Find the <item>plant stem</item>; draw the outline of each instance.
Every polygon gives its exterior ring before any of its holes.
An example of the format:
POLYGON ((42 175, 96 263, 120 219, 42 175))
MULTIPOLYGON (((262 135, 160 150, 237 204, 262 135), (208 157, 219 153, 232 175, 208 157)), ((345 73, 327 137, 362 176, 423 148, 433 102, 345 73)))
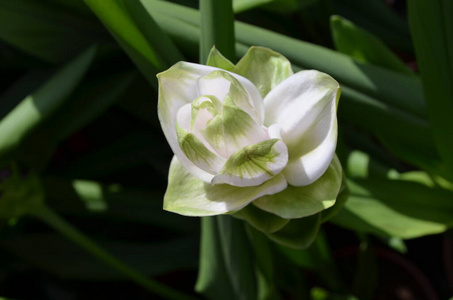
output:
POLYGON ((103 262, 129 278, 139 285, 151 292, 166 299, 173 300, 183 300, 198 299, 196 298, 182 293, 178 291, 174 290, 159 282, 147 277, 143 274, 135 270, 103 249, 81 232, 61 217, 51 209, 44 205, 43 205, 36 209, 31 214, 44 222, 69 239, 103 262))
POLYGON ((235 58, 234 16, 232 6, 232 0, 200 0, 199 4, 201 15, 201 29, 200 52, 200 63, 206 63, 208 57, 211 49, 214 45, 226 58, 234 62, 235 58))

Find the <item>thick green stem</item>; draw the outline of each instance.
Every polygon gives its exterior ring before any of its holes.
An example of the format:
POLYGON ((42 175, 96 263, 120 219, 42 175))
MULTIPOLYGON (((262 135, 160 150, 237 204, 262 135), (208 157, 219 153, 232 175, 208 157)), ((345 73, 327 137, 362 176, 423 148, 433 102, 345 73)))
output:
POLYGON ((214 46, 227 58, 233 62, 235 59, 235 50, 234 21, 234 17, 231 0, 200 0, 201 24, 200 56, 200 63, 206 63, 210 50, 214 46))
POLYGON ((129 278, 139 285, 151 292, 164 298, 164 299, 177 300, 198 299, 191 296, 172 289, 152 279, 147 277, 124 263, 103 249, 61 217, 49 208, 44 205, 34 210, 32 214, 39 219, 44 222, 69 239, 103 262, 129 278))

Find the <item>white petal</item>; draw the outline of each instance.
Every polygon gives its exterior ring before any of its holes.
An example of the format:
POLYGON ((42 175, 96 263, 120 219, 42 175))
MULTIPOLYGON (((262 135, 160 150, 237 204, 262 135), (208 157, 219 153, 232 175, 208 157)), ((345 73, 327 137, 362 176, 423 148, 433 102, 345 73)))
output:
POLYGON ((291 76, 276 87, 265 97, 265 125, 276 124, 280 125, 282 138, 288 147, 289 155, 289 163, 284 173, 289 183, 298 186, 307 185, 317 180, 327 169, 333 157, 336 145, 337 133, 336 108, 340 90, 338 83, 328 75, 317 71, 302 71, 291 76))
POLYGON ((234 104, 229 93, 225 98, 224 104, 222 108, 222 113, 214 117, 201 132, 204 138, 217 153, 223 157, 227 158, 242 148, 269 139, 269 136, 264 126, 256 122, 255 119, 234 104))
POLYGON ((200 96, 205 95, 210 95, 214 96, 219 100, 223 102, 223 100, 230 90, 231 83, 232 84, 244 89, 248 97, 246 97, 249 103, 238 103, 235 99, 235 104, 237 105, 260 123, 263 123, 264 117, 264 109, 263 100, 257 88, 247 79, 237 74, 221 70, 218 71, 203 77, 198 80, 198 92, 200 96), (237 83, 233 81, 236 79, 237 83), (229 74, 233 79, 228 76, 229 74))
POLYGON ((176 119, 178 111, 183 105, 191 102, 198 97, 197 82, 198 78, 216 70, 216 68, 195 64, 183 62, 179 62, 173 66, 168 70, 157 75, 159 83, 158 116, 164 133, 171 148, 180 161, 194 176, 206 182, 210 182, 214 176, 196 166, 190 161, 180 148, 177 137, 176 128, 176 119))
POLYGON ((177 131, 178 143, 182 151, 193 164, 203 170, 213 175, 218 173, 222 168, 226 161, 226 159, 218 155, 209 145, 190 130, 191 108, 191 104, 186 104, 179 109, 177 117, 177 131))

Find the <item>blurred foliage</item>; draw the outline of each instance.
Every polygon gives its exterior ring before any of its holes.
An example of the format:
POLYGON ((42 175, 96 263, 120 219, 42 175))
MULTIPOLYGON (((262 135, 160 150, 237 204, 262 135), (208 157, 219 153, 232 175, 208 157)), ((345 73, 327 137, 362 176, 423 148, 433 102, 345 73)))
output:
MULTIPOLYGON (((412 250, 404 240, 442 233, 453 226, 453 44, 453 4, 447 0, 420 0, 396 1, 393 6, 379 0, 301 0, 234 0, 233 5, 236 21, 219 25, 234 31, 226 45, 232 49, 231 60, 241 57, 251 45, 268 47, 291 59, 294 70, 315 69, 328 73, 338 80, 342 88, 339 110, 340 133, 337 153, 345 170, 345 188, 336 205, 320 214, 293 222, 278 234, 264 234, 239 219, 228 216, 204 219, 201 248, 203 254, 199 260, 200 220, 162 211, 162 200, 172 153, 161 131, 156 112, 157 100, 156 74, 180 60, 198 61, 200 32, 224 43, 212 16, 204 12, 205 22, 197 9, 199 1, 117 0, 5 0, 0 2, 0 70, 3 80, 0 90, 0 198, 0 254, 0 295, 14 299, 155 299, 153 295, 127 282, 131 277, 113 270, 42 223, 46 217, 33 218, 33 208, 23 210, 27 217, 9 214, 5 196, 34 194, 24 186, 33 181, 49 209, 61 215, 98 245, 148 278, 155 278, 170 288, 200 298, 193 289, 201 262, 196 290, 211 299, 369 299, 380 294, 379 255, 370 250, 372 242, 404 252, 412 250), (356 253, 358 265, 351 263, 345 268, 328 244, 341 245, 351 232, 360 237, 362 247, 356 253), (376 275, 373 280, 359 280, 368 273, 376 275), (288 247, 275 244, 272 240, 287 241, 288 247), (303 250, 290 248, 295 240, 303 250)), ((421 299, 435 299, 431 290, 415 281, 421 299)), ((287 224, 273 223, 271 216, 263 216, 269 223, 269 232, 287 224)), ((250 206, 242 212, 243 218, 252 215, 250 206)), ((452 291, 438 291, 440 296, 448 297, 452 291)))

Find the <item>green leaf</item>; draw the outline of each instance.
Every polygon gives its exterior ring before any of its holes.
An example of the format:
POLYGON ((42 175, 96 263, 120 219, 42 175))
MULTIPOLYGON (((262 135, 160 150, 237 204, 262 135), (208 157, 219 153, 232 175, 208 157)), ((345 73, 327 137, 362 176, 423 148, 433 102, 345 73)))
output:
POLYGON ((58 114, 46 123, 46 132, 53 135, 58 142, 68 137, 75 132, 81 129, 98 117, 117 101, 120 96, 124 93, 126 89, 136 77, 134 73, 124 73, 122 74, 117 74, 97 79, 91 78, 88 82, 84 82, 59 111, 58 114))
POLYGON ((342 178, 342 169, 339 160, 335 157, 326 172, 316 181, 310 185, 297 187, 295 186, 289 186, 284 190, 278 193, 261 197, 253 202, 258 208, 277 215, 281 217, 290 219, 308 217, 334 205, 335 202, 341 188, 342 178))
POLYGON ((429 123, 404 111, 378 101, 345 85, 342 85, 342 103, 339 112, 340 118, 353 125, 359 126, 374 133, 383 144, 392 152, 403 160, 422 168, 433 169, 439 169, 437 165, 439 160, 437 156, 437 152, 433 144, 433 138, 430 131, 429 123))
POLYGON ((263 234, 248 226, 246 228, 247 235, 253 250, 254 263, 257 285, 257 299, 264 300, 269 300, 280 299, 275 282, 276 282, 274 265, 275 265, 274 255, 268 238, 263 234))
POLYGON ((235 57, 234 40, 235 42, 234 29, 234 17, 232 4, 232 0, 200 0, 199 5, 201 18, 200 27, 201 31, 200 40, 200 58, 199 62, 203 64, 207 62, 210 51, 213 46, 219 49, 227 59, 233 61, 235 57))
POLYGON ((253 259, 250 252, 250 248, 242 221, 234 219, 230 216, 203 217, 199 275, 196 286, 196 290, 212 299, 226 300, 229 299, 256 299, 256 282, 253 265, 253 259))
POLYGON ((378 262, 375 254, 369 242, 363 241, 360 246, 360 251, 358 255, 358 265, 355 272, 354 279, 352 285, 352 293, 360 299, 373 299, 377 289, 378 285, 378 262))
POLYGON ((21 77, 11 85, 0 96, 0 103, 3 103, 0 107, 0 119, 4 118, 5 116, 29 94, 30 94, 36 90, 48 80, 52 76, 53 71, 49 70, 30 70, 21 77))
POLYGON ((451 192, 439 189, 433 189, 417 183, 398 180, 392 180, 372 178, 365 180, 348 181, 351 195, 343 208, 331 221, 335 223, 357 231, 373 233, 385 237, 392 236, 404 238, 413 238, 429 234, 444 232, 448 227, 453 225, 453 205, 451 201, 451 192))
POLYGON ((45 1, 21 0, 3 1, 0 4, 0 39, 26 53, 50 63, 59 63, 64 62, 70 59, 92 44, 104 41, 108 41, 108 36, 100 25, 94 21, 84 16, 78 15, 72 11, 60 8, 45 1))
POLYGON ((94 0, 85 0, 85 2, 100 19, 128 54, 137 66, 151 83, 156 83, 155 74, 167 68, 182 58, 182 57, 171 41, 161 30, 139 1, 132 1, 114 0, 110 1, 94 0))
POLYGON ((262 6, 264 4, 270 3, 276 0, 233 0, 233 10, 235 14, 250 10, 256 7, 262 6))
POLYGON ((145 190, 114 184, 102 184, 96 181, 80 180, 69 180, 53 177, 45 177, 42 181, 46 196, 46 202, 56 210, 62 213, 73 215, 91 216, 104 219, 111 219, 123 222, 128 222, 139 223, 145 225, 151 225, 172 231, 185 233, 198 231, 198 219, 190 219, 162 210, 162 202, 163 192, 151 189, 145 190), (108 209, 103 210, 99 210, 103 206, 108 209), (83 200, 88 198, 88 202, 83 200), (95 204, 94 208, 91 204, 95 204))
MULTIPOLYGON (((98 260, 64 237, 58 234, 35 234, 33 235, 22 235, 12 239, 3 239, 1 245, 21 258, 46 271, 66 280, 89 280, 101 281, 124 280, 128 279, 125 275, 118 272, 112 272, 111 268, 98 260)), ((197 239, 193 236, 173 239, 164 242, 146 243, 140 243, 113 241, 99 241, 100 245, 137 270, 149 276, 154 276, 186 268, 196 269, 197 265, 197 239)))
POLYGON ((396 10, 389 6, 384 2, 380 0, 369 0, 365 7, 362 0, 337 0, 332 2, 336 13, 345 17, 352 21, 356 24, 366 29, 382 39, 388 45, 401 51, 411 53, 413 50, 410 34, 409 27, 406 20, 399 15, 396 10))
POLYGON ((297 265, 310 270, 319 270, 329 265, 333 262, 332 258, 329 253, 329 249, 324 236, 320 234, 310 248, 303 250, 293 249, 286 247, 282 246, 278 246, 278 249, 290 260, 297 265))
POLYGON ((82 78, 88 69, 96 52, 95 47, 91 47, 85 51, 70 62, 61 69, 36 91, 28 96, 19 104, 5 117, 0 122, 0 157, 3 159, 21 144, 28 135, 39 125, 53 114, 57 109, 63 105, 82 78))
POLYGON ((414 75, 401 60, 377 37, 363 29, 356 26, 351 22, 339 16, 331 16, 330 23, 334 42, 336 49, 340 52, 350 56, 359 61, 372 64, 383 67, 387 69, 409 75, 414 75))
POLYGON ((290 62, 282 55, 269 49, 261 47, 251 47, 248 51, 232 70, 234 72, 245 77, 251 81, 258 89, 263 99, 267 94, 267 93, 281 82, 293 74, 290 62))
POLYGON ((451 123, 451 117, 453 113, 453 5, 452 1, 438 0, 433 1, 421 0, 408 1, 409 21, 416 51, 417 60, 420 70, 427 104, 429 120, 432 126, 434 136, 437 147, 442 158, 447 164, 450 174, 453 174, 453 126, 451 123))
POLYGON ((299 249, 293 249, 279 245, 278 248, 292 263, 305 269, 316 272, 323 282, 328 286, 330 290, 337 291, 342 290, 342 282, 340 274, 333 261, 326 238, 322 231, 320 232, 313 243, 309 248, 301 250, 299 249))

